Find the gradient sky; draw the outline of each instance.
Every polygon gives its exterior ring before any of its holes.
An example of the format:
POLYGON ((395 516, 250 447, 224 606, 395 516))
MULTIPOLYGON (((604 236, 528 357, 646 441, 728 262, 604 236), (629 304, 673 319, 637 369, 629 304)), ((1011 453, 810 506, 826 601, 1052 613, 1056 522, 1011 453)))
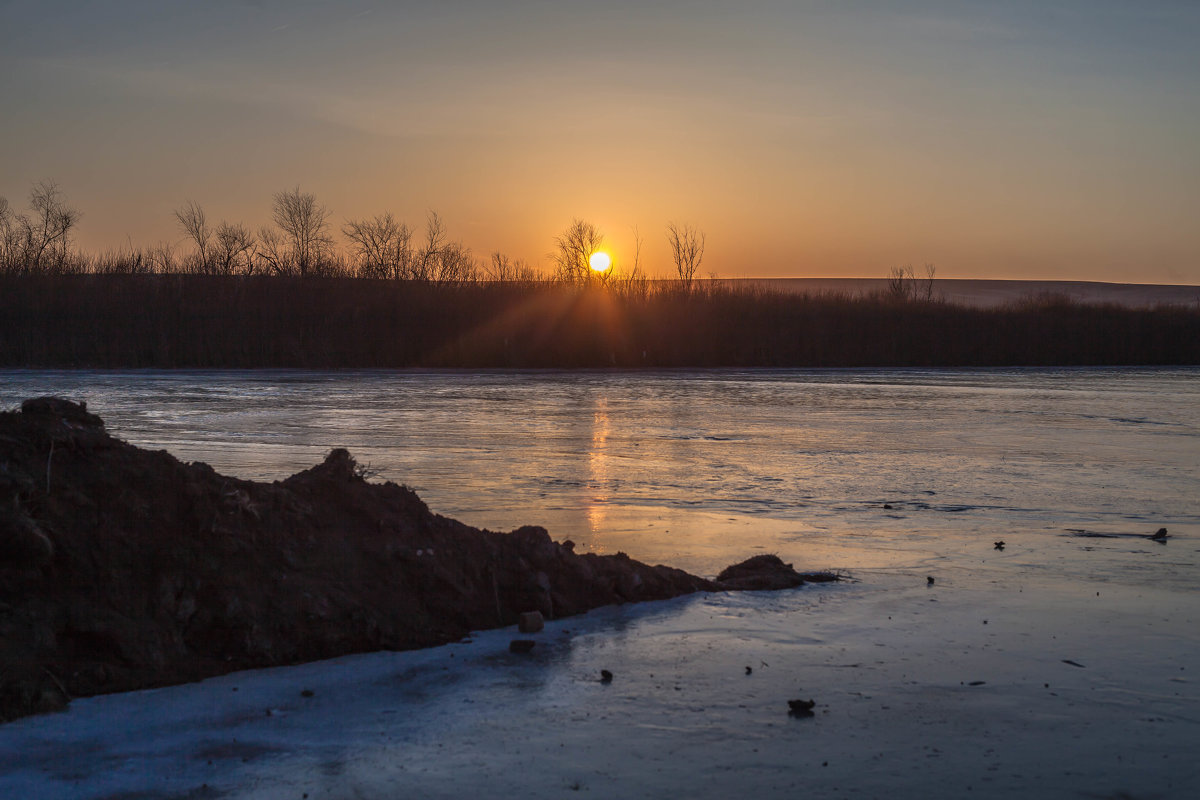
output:
POLYGON ((933 262, 940 276, 1200 283, 1200 3, 1193 0, 972 0, 740 2, 380 2, 134 0, 123 2, 0 0, 0 193, 21 208, 33 181, 55 179, 84 214, 77 239, 88 250, 180 240, 171 211, 194 199, 216 220, 266 223, 272 193, 297 185, 316 194, 341 221, 389 210, 414 225, 436 208, 452 233, 481 256, 496 249, 545 265, 554 235, 579 216, 602 228, 619 260, 629 261, 635 226, 645 240, 644 259, 652 271, 666 266, 665 223, 690 222, 707 232, 709 247, 702 271, 728 276, 884 276, 893 264, 933 262))

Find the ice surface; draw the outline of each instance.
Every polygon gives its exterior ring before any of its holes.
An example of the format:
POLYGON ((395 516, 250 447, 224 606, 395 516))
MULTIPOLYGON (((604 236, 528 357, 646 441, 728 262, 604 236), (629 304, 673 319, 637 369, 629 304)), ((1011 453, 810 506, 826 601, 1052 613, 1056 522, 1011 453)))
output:
POLYGON ((721 594, 600 610, 583 617, 550 622, 528 657, 507 652, 516 629, 480 633, 467 642, 419 652, 371 654, 288 668, 240 673, 181 687, 79 700, 65 713, 21 720, 0 728, 0 796, 49 798, 186 797, 287 798, 572 796, 574 789, 595 797, 788 797, 804 791, 823 797, 1013 796, 1050 797, 1193 797, 1200 784, 1195 754, 1200 723, 1195 636, 1179 636, 1180 626, 1196 631, 1200 601, 1153 588, 1111 582, 1065 587, 1024 577, 1023 559, 1002 556, 973 569, 974 554, 960 553, 940 564, 933 588, 919 572, 865 572, 858 583, 813 586, 784 593, 721 594), (789 716, 787 699, 815 699, 814 718, 789 716), (615 673, 611 685, 599 682, 601 668, 615 673))
POLYGON ((549 623, 528 657, 507 652, 516 629, 479 633, 471 641, 420 652, 371 654, 288 668, 237 674, 186 686, 73 701, 68 712, 0 725, 0 798, 175 798, 620 797, 972 797, 1191 798, 1200 796, 1200 692, 1195 671, 1200 668, 1200 370, 835 371, 641 374, 3 373, 0 404, 47 392, 84 396, 114 432, 140 444, 166 448, 246 477, 279 477, 314 463, 333 445, 346 444, 393 479, 416 485, 436 511, 498 529, 536 522, 594 552, 625 552, 707 574, 754 552, 775 551, 801 569, 845 568, 855 581, 774 594, 721 594, 609 609, 549 623), (789 717, 787 699, 816 700, 812 718, 789 717), (1143 538, 1162 525, 1172 533, 1165 545, 1143 538), (1078 537, 1079 529, 1121 536, 1078 537))

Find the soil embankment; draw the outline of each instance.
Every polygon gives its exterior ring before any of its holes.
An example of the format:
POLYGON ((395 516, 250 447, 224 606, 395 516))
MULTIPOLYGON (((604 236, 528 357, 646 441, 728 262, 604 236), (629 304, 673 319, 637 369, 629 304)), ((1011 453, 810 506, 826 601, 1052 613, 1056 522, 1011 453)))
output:
POLYGON ((222 476, 203 463, 184 464, 166 452, 142 450, 108 435, 101 420, 80 405, 52 397, 24 402, 21 412, 0 412, 0 720, 61 708, 73 697, 183 682, 241 669, 289 664, 372 650, 420 648, 456 640, 473 630, 514 624, 522 612, 537 610, 550 619, 609 604, 667 598, 698 591, 786 588, 829 576, 802 576, 772 556, 757 556, 711 581, 668 567, 647 565, 625 557, 574 553, 571 542, 555 543, 544 529, 530 525, 507 534, 480 530, 432 513, 413 491, 400 485, 367 483, 346 450, 334 449, 323 463, 278 483, 258 483, 222 476))

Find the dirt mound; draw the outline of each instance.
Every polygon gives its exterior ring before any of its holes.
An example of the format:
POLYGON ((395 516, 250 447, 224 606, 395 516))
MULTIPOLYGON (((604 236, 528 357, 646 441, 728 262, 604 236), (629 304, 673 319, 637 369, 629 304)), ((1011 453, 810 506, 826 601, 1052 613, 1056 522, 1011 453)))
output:
POLYGON ((838 580, 833 573, 798 573, 791 564, 785 564, 778 556, 771 554, 764 554, 755 556, 737 564, 725 568, 718 576, 716 581, 722 590, 778 590, 797 587, 811 581, 827 582, 838 580))
POLYGON ((220 475, 204 463, 184 464, 167 453, 142 450, 106 434, 102 420, 77 404, 54 397, 24 402, 21 411, 0 413, 0 720, 63 707, 71 697, 171 684, 248 668, 288 664, 363 651, 424 647, 456 640, 472 630, 516 624, 519 613, 538 610, 549 620, 604 605, 734 588, 779 588, 801 584, 804 578, 772 557, 756 557, 714 582, 665 566, 649 566, 624 556, 579 555, 535 525, 504 533, 480 530, 432 513, 413 491, 400 485, 367 483, 347 450, 333 450, 323 463, 279 483, 256 483, 220 475))

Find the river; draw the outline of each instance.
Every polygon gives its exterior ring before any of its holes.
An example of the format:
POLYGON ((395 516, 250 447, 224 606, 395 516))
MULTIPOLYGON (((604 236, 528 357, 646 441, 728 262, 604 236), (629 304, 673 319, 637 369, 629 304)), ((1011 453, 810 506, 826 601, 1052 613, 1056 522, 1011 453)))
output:
MULTIPOLYGON (((794 747, 821 747, 802 785, 838 796, 920 796, 936 774, 952 794, 1070 796, 1187 796, 1200 782, 1187 754, 1200 744, 1200 696, 1191 673, 1200 654, 1200 369, 842 370, 604 372, 0 371, 0 407, 45 393, 85 400, 116 436, 245 478, 275 480, 311 466, 334 446, 346 446, 374 478, 412 485, 435 512, 500 531, 535 523, 591 552, 617 552, 706 574, 757 552, 775 552, 801 569, 839 569, 854 581, 788 596, 730 595, 594 614, 549 627, 564 643, 540 665, 536 686, 504 654, 504 633, 482 635, 467 649, 367 656, 318 674, 331 685, 398 670, 414 677, 408 689, 384 692, 385 704, 407 716, 404 726, 369 728, 396 744, 364 762, 346 755, 366 745, 355 726, 330 754, 298 733, 270 734, 255 722, 240 735, 269 742, 271 754, 222 777, 187 762, 161 796, 213 785, 218 796, 390 796, 401 768, 414 796, 454 796, 492 785, 543 797, 580 785, 600 796, 655 796, 654 788, 720 797, 746 787, 725 773, 748 769, 760 796, 785 796, 794 747), (827 707, 820 738, 800 727, 762 722, 790 691, 814 692, 827 707), (521 782, 506 767, 530 769, 539 746, 565 749, 541 782, 521 782), (629 679, 616 691, 596 697, 587 675, 614 662, 629 679), (313 765, 329 761, 361 767, 358 777, 335 780, 313 765), (446 768, 418 781, 416 755, 446 759, 446 768), (650 760, 631 743, 639 735, 678 757, 650 760), (491 696, 498 718, 463 712, 464 701, 491 696), (438 683, 450 652, 458 652, 454 686, 438 683), (726 682, 753 665, 756 690, 726 682), (716 712, 710 695, 724 691, 740 701, 716 712), (1146 538, 1162 526, 1171 534, 1165 545, 1146 538), (757 746, 729 749, 730 736, 757 746)), ((148 740, 126 755, 129 781, 112 783, 97 755, 71 784, 47 766, 0 767, 0 789, 30 787, 68 798, 151 790, 164 780, 148 740)), ((55 735, 53 717, 5 726, 13 747, 88 734, 119 698, 75 702, 55 735)), ((196 726, 226 678, 174 690, 182 727, 196 726)), ((281 670, 253 679, 265 696, 301 673, 281 670)), ((296 710, 291 720, 303 731, 328 719, 296 710)))

